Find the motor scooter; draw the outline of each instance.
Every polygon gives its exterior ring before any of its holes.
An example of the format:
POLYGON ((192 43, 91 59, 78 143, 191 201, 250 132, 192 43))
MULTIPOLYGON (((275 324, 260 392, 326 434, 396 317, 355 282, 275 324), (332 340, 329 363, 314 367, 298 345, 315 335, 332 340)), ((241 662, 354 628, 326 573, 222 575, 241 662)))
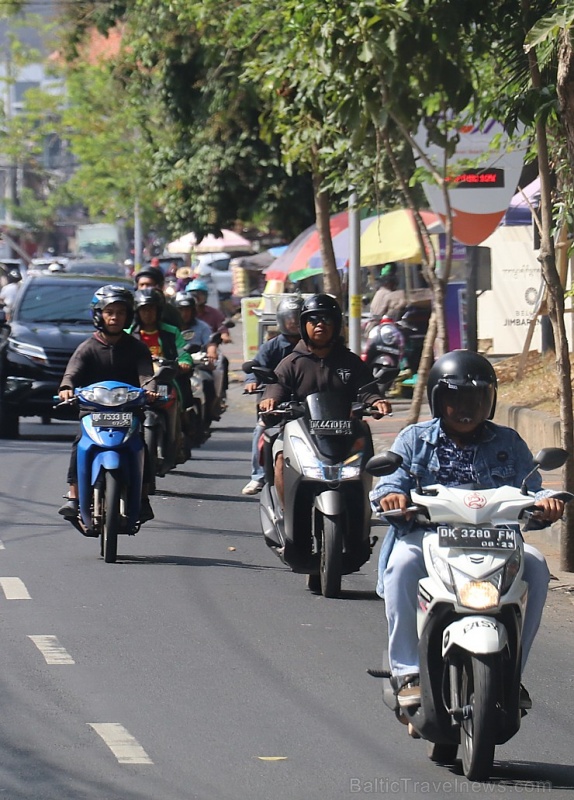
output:
MULTIPOLYGON (((330 392, 317 392, 307 396, 304 402, 286 402, 261 417, 266 424, 272 419, 283 419, 284 491, 284 509, 280 503, 274 482, 273 444, 279 433, 279 429, 266 429, 263 434, 263 458, 265 473, 265 483, 260 495, 260 519, 265 542, 293 572, 307 574, 307 585, 310 590, 330 598, 339 596, 342 576, 358 571, 370 558, 376 539, 370 535, 372 515, 368 495, 371 485, 371 477, 364 469, 373 452, 371 431, 363 416, 381 417, 379 413, 366 407, 363 403, 351 403, 330 392)), ((261 384, 278 380, 274 372, 254 365, 251 369, 261 384)), ((393 377, 388 372, 380 378, 384 384, 393 377)))
POLYGON ((179 409, 178 398, 174 383, 178 363, 153 355, 153 361, 158 399, 146 407, 144 423, 144 438, 148 451, 151 476, 149 494, 155 493, 156 487, 155 477, 163 477, 178 465, 178 451, 180 446, 179 409))
MULTIPOLYGON (((77 403, 80 411, 81 436, 77 450, 77 460, 79 511, 77 518, 69 520, 86 537, 100 538, 100 552, 106 563, 114 563, 117 557, 117 539, 120 534, 134 535, 140 528, 139 516, 141 504, 144 457, 144 444, 141 434, 141 421, 142 411, 147 401, 145 389, 114 381, 101 381, 75 390, 73 398, 66 403, 77 403)), ((168 377, 167 367, 157 377, 168 377)))
MULTIPOLYGON (((408 725, 412 737, 427 739, 429 757, 435 762, 454 764, 460 745, 464 775, 471 781, 486 780, 491 774, 496 746, 509 740, 519 729, 524 711, 519 704, 523 622, 529 588, 523 579, 524 548, 521 530, 547 526, 537 519, 534 495, 526 489, 526 481, 537 469, 552 470, 563 465, 568 457, 566 451, 556 448, 546 448, 535 457, 536 466, 520 487, 504 486, 493 489, 474 487, 417 486, 408 509, 426 531, 423 538, 423 555, 427 575, 418 584, 417 624, 421 706, 399 707, 391 679, 387 652, 383 660, 383 671, 369 671, 384 680, 383 699, 399 720, 408 725)), ((374 457, 366 464, 366 470, 376 476, 391 474, 402 462, 401 457, 389 451, 374 457)), ((379 515, 386 520, 401 515, 402 511, 387 511, 379 515)), ((567 502, 574 498, 569 492, 558 492, 554 494, 567 502)))
MULTIPOLYGON (((405 345, 404 335, 391 317, 382 317, 379 323, 370 329, 365 341, 361 358, 371 369, 375 380, 379 380, 379 377, 384 370, 396 370, 397 376, 402 368, 405 345)), ((387 392, 390 388, 391 383, 384 387, 387 392)))

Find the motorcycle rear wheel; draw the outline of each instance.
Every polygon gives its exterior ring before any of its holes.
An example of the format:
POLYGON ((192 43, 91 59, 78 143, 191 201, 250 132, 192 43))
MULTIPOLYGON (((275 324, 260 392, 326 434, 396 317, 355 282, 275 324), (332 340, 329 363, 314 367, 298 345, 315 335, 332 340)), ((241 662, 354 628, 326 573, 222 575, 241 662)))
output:
POLYGON ((112 472, 105 472, 104 516, 102 538, 102 554, 106 563, 115 563, 117 556, 117 541, 120 522, 120 506, 121 490, 119 482, 116 475, 112 472))
POLYGON ((323 596, 327 598, 334 598, 339 596, 341 588, 342 568, 343 533, 341 518, 331 518, 317 511, 321 526, 320 584, 323 596))
POLYGON ((462 721, 460 732, 462 767, 465 777, 471 781, 480 781, 488 779, 492 771, 495 747, 497 684, 496 680, 497 670, 496 659, 491 656, 474 656, 467 658, 462 667, 461 706, 471 708, 468 718, 462 721))

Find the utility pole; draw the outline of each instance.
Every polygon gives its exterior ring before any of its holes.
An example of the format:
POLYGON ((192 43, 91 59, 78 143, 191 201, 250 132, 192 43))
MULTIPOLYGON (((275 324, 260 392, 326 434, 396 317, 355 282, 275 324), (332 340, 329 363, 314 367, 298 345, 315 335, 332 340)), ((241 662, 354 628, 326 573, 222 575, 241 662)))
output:
POLYGON ((357 208, 357 193, 353 190, 350 195, 348 207, 349 225, 349 257, 348 276, 349 346, 352 352, 360 355, 361 349, 361 331, 360 327, 362 306, 361 299, 360 252, 360 225, 359 212, 357 208))

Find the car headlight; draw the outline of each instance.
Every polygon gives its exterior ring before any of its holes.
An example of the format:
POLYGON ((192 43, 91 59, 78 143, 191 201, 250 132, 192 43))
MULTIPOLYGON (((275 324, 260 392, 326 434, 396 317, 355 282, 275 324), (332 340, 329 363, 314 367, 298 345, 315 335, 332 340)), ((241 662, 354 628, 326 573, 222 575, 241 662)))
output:
POLYGON ((317 457, 302 438, 292 435, 291 442, 303 476, 317 480, 336 481, 353 479, 359 477, 361 470, 362 452, 352 454, 345 462, 333 465, 326 464, 317 457))
POLYGON ((477 610, 483 610, 498 606, 500 599, 500 590, 504 568, 499 569, 483 580, 478 581, 451 566, 451 571, 459 604, 463 606, 477 610))
POLYGON ((8 344, 11 350, 18 354, 27 358, 37 363, 44 365, 48 361, 46 353, 42 347, 22 342, 10 337, 8 339, 8 344))
POLYGON ((138 398, 140 394, 140 390, 129 390, 123 387, 111 389, 99 386, 94 387, 80 392, 80 397, 90 403, 106 406, 118 406, 123 405, 138 398))

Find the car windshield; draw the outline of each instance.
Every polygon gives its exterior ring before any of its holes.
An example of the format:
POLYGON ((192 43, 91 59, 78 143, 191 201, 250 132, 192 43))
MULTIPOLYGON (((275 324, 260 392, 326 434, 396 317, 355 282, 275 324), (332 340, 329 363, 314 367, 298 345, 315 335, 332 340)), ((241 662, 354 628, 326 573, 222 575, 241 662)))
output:
POLYGON ((95 291, 99 287, 95 284, 85 284, 72 281, 65 283, 58 281, 53 283, 43 282, 34 282, 25 288, 17 314, 18 321, 39 323, 46 322, 61 322, 83 324, 92 324, 90 304, 95 291))

